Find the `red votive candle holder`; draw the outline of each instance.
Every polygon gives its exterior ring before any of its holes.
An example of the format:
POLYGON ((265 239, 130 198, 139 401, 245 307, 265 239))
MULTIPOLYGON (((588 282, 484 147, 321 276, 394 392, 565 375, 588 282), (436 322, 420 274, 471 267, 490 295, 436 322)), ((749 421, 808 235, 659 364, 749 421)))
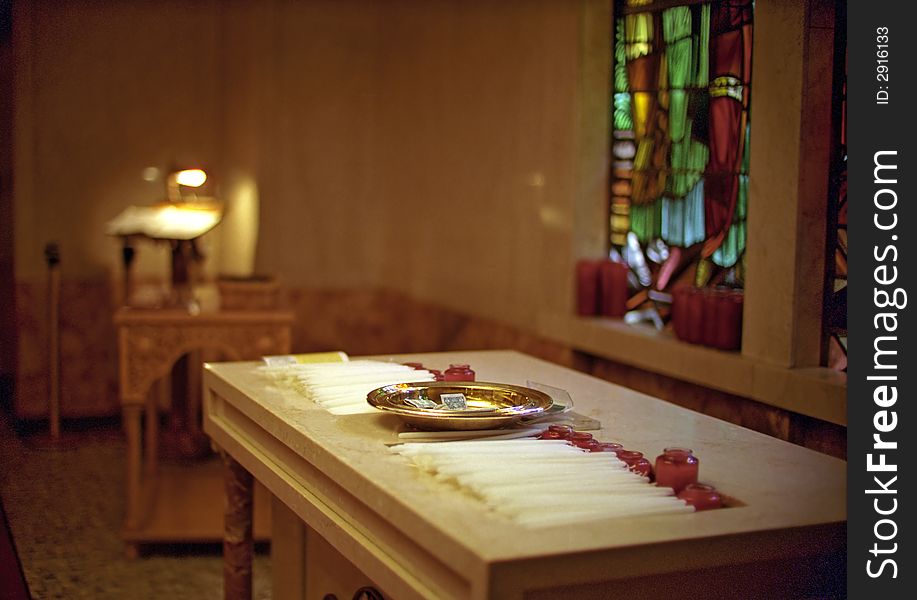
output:
POLYGON ((572 443, 577 447, 586 450, 592 451, 592 449, 599 446, 600 442, 594 439, 588 439, 584 440, 576 440, 572 443))
POLYGON ((403 366, 408 366, 416 370, 421 370, 425 368, 422 363, 416 362, 406 362, 401 364, 405 365, 403 366))
POLYGON ((692 483, 696 483, 698 479, 699 461, 689 448, 665 448, 663 453, 656 458, 655 465, 656 481, 658 485, 673 488, 676 494, 692 483))
POLYGON ((625 450, 618 450, 617 455, 618 459, 625 463, 630 471, 651 479, 652 481, 652 466, 648 459, 644 457, 643 453, 637 451, 625 450))
POLYGON ((450 367, 444 371, 444 381, 475 381, 475 373, 468 364, 450 364, 450 367))
POLYGON ((684 315, 687 321, 685 326, 686 340, 690 343, 698 344, 702 343, 703 338, 704 298, 702 290, 695 287, 690 287, 687 296, 687 310, 684 315))
POLYGON ((600 443, 595 446, 590 448, 590 452, 611 452, 616 453, 624 449, 622 444, 616 443, 611 443, 607 442, 605 443, 600 443))
POLYGON ((695 510, 699 511, 720 508, 722 507, 722 498, 716 489, 712 486, 699 483, 692 483, 685 487, 685 489, 678 493, 677 497, 683 500, 688 504, 694 506, 695 510))
POLYGON ((548 426, 548 431, 555 432, 561 435, 565 439, 570 438, 574 432, 573 427, 569 425, 557 424, 553 424, 548 426))
POLYGON ((699 343, 711 347, 717 347, 718 335, 718 325, 721 319, 719 311, 720 307, 720 300, 725 297, 720 290, 710 289, 706 288, 702 290, 703 299, 702 320, 702 338, 699 343))
POLYGON ((576 290, 577 312, 578 316, 594 316, 600 314, 599 285, 599 263, 602 261, 594 260, 584 259, 577 262, 576 267, 576 290))
POLYGON ((741 341, 744 295, 741 291, 732 291, 724 296, 720 304, 720 329, 718 337, 718 347, 724 350, 728 350, 732 351, 740 349, 741 341))
POLYGON ((603 260, 599 266, 599 274, 601 306, 600 312, 603 316, 619 318, 625 315, 628 296, 627 275, 628 269, 627 265, 609 260, 603 260))
POLYGON ((676 336, 679 339, 687 341, 687 309, 688 297, 690 290, 689 286, 682 285, 674 288, 671 310, 671 320, 673 329, 676 336))

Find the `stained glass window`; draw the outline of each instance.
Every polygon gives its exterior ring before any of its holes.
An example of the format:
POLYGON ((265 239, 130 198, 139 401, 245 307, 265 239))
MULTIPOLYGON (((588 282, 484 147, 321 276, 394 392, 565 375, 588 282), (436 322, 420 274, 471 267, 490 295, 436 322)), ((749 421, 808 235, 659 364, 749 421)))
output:
POLYGON ((614 15, 610 233, 613 258, 627 263, 631 269, 631 289, 638 290, 629 300, 628 309, 644 308, 658 322, 654 299, 679 280, 697 286, 726 285, 739 289, 743 282, 748 184, 753 0, 706 1, 623 0, 616 2, 614 15))

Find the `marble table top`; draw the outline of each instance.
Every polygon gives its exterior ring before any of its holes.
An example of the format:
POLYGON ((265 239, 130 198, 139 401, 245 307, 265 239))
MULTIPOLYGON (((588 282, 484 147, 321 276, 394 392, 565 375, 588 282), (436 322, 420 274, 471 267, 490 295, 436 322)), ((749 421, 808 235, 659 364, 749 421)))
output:
POLYGON ((679 548, 701 551, 715 538, 754 541, 748 556, 778 556, 792 548, 817 547, 825 529, 838 533, 846 520, 846 462, 728 423, 574 371, 512 351, 478 351, 373 357, 385 360, 422 362, 428 367, 441 369, 454 362, 468 362, 480 380, 524 385, 529 379, 570 391, 577 412, 603 423, 595 437, 642 451, 652 460, 666 446, 691 447, 700 459, 700 480, 715 486, 740 505, 692 514, 616 519, 550 528, 526 529, 487 509, 479 500, 455 491, 451 486, 424 477, 398 456, 387 451, 386 444, 396 443, 400 423, 395 416, 381 414, 334 416, 294 392, 276 388, 256 372, 254 363, 218 363, 206 365, 208 385, 277 439, 324 472, 418 544, 447 558, 457 568, 473 568, 478 564, 597 551, 610 551, 676 542, 679 548))

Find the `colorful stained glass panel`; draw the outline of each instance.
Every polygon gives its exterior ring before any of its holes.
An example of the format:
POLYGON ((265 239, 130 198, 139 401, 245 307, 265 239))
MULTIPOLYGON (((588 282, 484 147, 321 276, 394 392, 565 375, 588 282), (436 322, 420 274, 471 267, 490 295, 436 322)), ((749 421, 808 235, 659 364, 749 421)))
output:
POLYGON ((666 312, 657 300, 677 284, 743 287, 748 181, 751 90, 751 59, 753 0, 686 1, 679 5, 667 0, 620 0, 615 3, 613 53, 611 201, 610 214, 611 256, 629 265, 632 294, 627 306, 636 314, 666 312))
POLYGON ((612 144, 610 228, 612 254, 627 262, 636 275, 638 265, 648 265, 652 276, 646 285, 643 277, 632 277, 635 290, 628 308, 637 308, 654 295, 646 292, 672 286, 678 280, 699 286, 716 285, 742 286, 746 232, 745 222, 748 186, 753 0, 738 0, 674 3, 646 0, 623 0, 616 2, 613 47, 612 144), (682 248, 678 267, 656 264, 648 249, 659 245, 682 248), (663 271, 667 274, 663 283, 656 277, 663 271))

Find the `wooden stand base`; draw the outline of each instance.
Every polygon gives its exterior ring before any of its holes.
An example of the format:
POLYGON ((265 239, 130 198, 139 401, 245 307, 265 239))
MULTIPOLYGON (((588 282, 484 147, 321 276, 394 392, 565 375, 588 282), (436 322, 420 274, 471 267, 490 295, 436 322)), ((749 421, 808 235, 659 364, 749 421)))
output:
MULTIPOLYGON (((121 537, 127 543, 126 555, 139 555, 139 543, 219 543, 223 541, 224 497, 223 466, 219 457, 215 456, 196 464, 161 464, 156 477, 145 480, 141 496, 146 504, 141 512, 148 517, 135 528, 122 528, 121 537)), ((270 495, 259 483, 254 488, 254 540, 258 542, 270 541, 271 529, 271 504, 270 495)))

